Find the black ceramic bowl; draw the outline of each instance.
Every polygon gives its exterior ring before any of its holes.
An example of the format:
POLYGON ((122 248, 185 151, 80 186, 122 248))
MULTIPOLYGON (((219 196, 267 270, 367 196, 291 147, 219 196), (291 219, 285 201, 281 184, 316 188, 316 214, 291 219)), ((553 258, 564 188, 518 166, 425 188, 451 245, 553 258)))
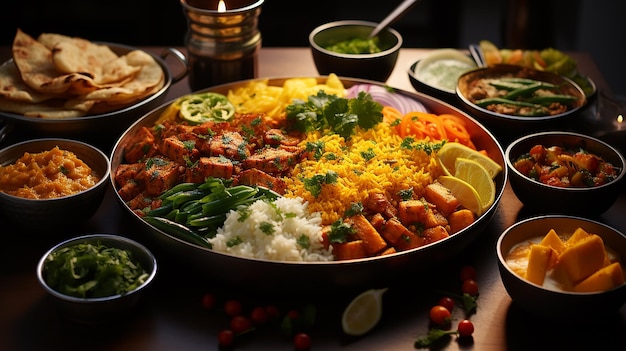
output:
POLYGON ((38 153, 50 150, 56 146, 60 149, 73 152, 77 158, 84 162, 101 178, 94 186, 78 193, 58 198, 44 199, 29 199, 10 195, 4 192, 0 192, 0 208, 2 212, 2 217, 22 230, 42 232, 59 232, 71 226, 87 221, 98 209, 102 201, 108 186, 109 170, 109 159, 104 153, 94 146, 75 140, 51 138, 31 140, 12 145, 0 150, 0 165, 5 166, 12 164, 26 153, 38 153))
POLYGON ((521 307, 526 311, 539 317, 556 320, 561 322, 585 320, 597 322, 597 318, 609 316, 616 313, 626 301, 626 283, 609 291, 588 293, 568 292, 552 290, 530 282, 514 272, 506 262, 506 256, 514 246, 530 239, 545 236, 551 228, 561 235, 570 235, 579 227, 592 234, 596 234, 602 238, 605 246, 613 250, 619 257, 623 263, 626 258, 626 236, 622 233, 613 228, 601 223, 587 219, 569 216, 541 216, 524 220, 513 225, 505 230, 498 239, 496 247, 500 274, 504 286, 514 303, 521 307))
MULTIPOLYGON (((0 111, 0 117, 11 123, 14 130, 27 135, 37 137, 55 137, 68 138, 91 142, 95 140, 102 143, 109 143, 138 118, 163 102, 172 84, 183 78, 187 72, 187 62, 182 60, 183 55, 175 55, 185 67, 182 74, 173 77, 169 67, 162 58, 150 52, 146 52, 157 62, 164 72, 164 81, 162 86, 157 92, 131 104, 109 112, 69 118, 36 118, 14 113, 0 111)), ((137 48, 120 44, 103 42, 98 44, 109 46, 113 52, 120 56, 137 49, 137 48)), ((3 64, 13 64, 12 59, 3 64)), ((163 55, 165 55, 171 51, 164 51, 163 55)))
POLYGON ((619 151, 608 144, 595 138, 586 135, 570 132, 554 131, 550 132, 542 132, 524 136, 514 141, 505 150, 505 161, 509 170, 509 178, 512 189, 518 198, 530 211, 538 213, 553 213, 578 215, 588 217, 598 215, 609 209, 613 204, 622 190, 626 162, 623 156, 619 151), (549 185, 534 180, 524 175, 512 165, 522 155, 528 152, 534 145, 542 145, 546 147, 559 146, 566 148, 581 148, 611 163, 619 172, 617 178, 603 185, 586 187, 561 187, 549 185))
POLYGON ((331 51, 324 48, 336 43, 357 38, 366 39, 377 24, 372 22, 344 20, 328 23, 315 28, 308 36, 314 62, 320 75, 326 75, 334 73, 341 77, 366 79, 381 82, 385 82, 389 77, 394 69, 403 40, 401 35, 392 28, 387 28, 378 34, 380 52, 371 54, 344 54, 331 51))
MULTIPOLYGON (((487 152, 504 170, 495 177, 496 193, 494 203, 471 225, 445 239, 414 249, 383 256, 341 261, 321 262, 287 262, 247 258, 211 250, 181 239, 158 229, 147 222, 130 208, 116 192, 118 200, 125 212, 137 221, 144 230, 147 236, 161 246, 178 261, 191 268, 199 270, 199 279, 210 279, 242 288, 253 288, 260 293, 272 294, 297 291, 302 294, 332 294, 338 292, 352 292, 378 284, 384 285, 404 281, 410 272, 417 274, 426 273, 435 265, 449 260, 458 254, 483 232, 495 213, 507 182, 507 174, 503 151, 493 135, 473 118, 454 107, 426 95, 397 90, 396 93, 420 102, 430 111, 437 114, 447 113, 456 115, 466 121, 466 127, 477 147, 487 152)), ((114 177, 115 171, 124 161, 124 146, 134 139, 143 127, 151 128, 163 112, 168 108, 167 104, 152 111, 140 119, 123 134, 114 147, 111 157, 111 183, 116 190, 118 187, 114 177)), ((243 81, 218 86, 206 90, 224 94, 231 90, 246 87, 251 81, 243 81)), ((377 84, 370 81, 351 79, 341 79, 346 90, 358 84, 377 84)), ((271 78, 266 80, 269 86, 283 86, 287 78, 271 78)), ((317 77, 318 84, 325 82, 329 77, 317 77)))
POLYGON ((122 318, 126 318, 138 301, 143 292, 151 284, 157 273, 157 261, 153 254, 143 245, 135 241, 119 235, 103 234, 90 234, 66 240, 54 246, 42 256, 37 266, 36 273, 39 284, 53 299, 57 306, 59 313, 65 318, 74 322, 90 324, 108 322, 118 322, 122 318), (141 284, 131 291, 127 293, 101 297, 90 297, 84 298, 67 295, 56 290, 48 285, 44 268, 48 257, 53 253, 64 248, 71 247, 79 244, 103 245, 108 248, 121 249, 129 252, 131 261, 140 265, 147 275, 141 284))
POLYGON ((456 94, 463 106, 467 110, 480 121, 492 128, 525 130, 536 129, 566 121, 573 116, 585 105, 587 100, 585 94, 580 87, 571 80, 562 76, 549 72, 536 70, 531 68, 513 65, 495 65, 470 71, 462 75, 458 80, 456 94), (565 112, 550 115, 532 116, 521 116, 496 112, 477 105, 470 92, 476 83, 483 79, 492 79, 512 76, 531 79, 556 85, 559 89, 555 93, 571 95, 577 98, 568 108, 565 112))

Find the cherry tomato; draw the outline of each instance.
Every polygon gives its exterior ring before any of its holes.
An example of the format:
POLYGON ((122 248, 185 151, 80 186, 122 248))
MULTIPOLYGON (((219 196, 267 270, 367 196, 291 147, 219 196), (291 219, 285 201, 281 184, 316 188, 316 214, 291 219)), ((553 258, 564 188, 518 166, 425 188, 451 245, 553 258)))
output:
POLYGON ((251 312, 250 317, 252 321, 255 325, 261 325, 267 323, 269 319, 268 313, 266 309, 267 308, 262 307, 258 306, 260 307, 255 307, 251 312))
POLYGON ((240 334, 249 330, 252 328, 252 324, 251 320, 247 317, 239 315, 232 317, 230 324, 230 327, 232 331, 236 334, 240 334))
POLYGON ((436 305, 431 308, 429 315, 431 320, 435 325, 441 326, 445 326, 450 324, 451 318, 451 314, 449 310, 445 307, 440 305, 436 305))
POLYGON ((227 301, 226 301, 224 305, 224 310, 227 315, 231 316, 235 316, 241 314, 243 309, 243 306, 241 302, 237 300, 232 299, 227 301))
POLYGON ((461 268, 460 275, 460 280, 463 281, 468 280, 466 279, 471 279, 475 280, 477 278, 477 274, 475 268, 471 266, 465 266, 461 268))
POLYGON ((230 347, 234 344, 234 340, 235 336, 232 330, 231 330, 225 329, 227 330, 221 330, 218 334, 218 342, 220 346, 225 347, 230 347))
POLYGON ((206 309, 212 309, 215 305, 215 297, 213 294, 207 293, 202 296, 201 305, 206 309))
POLYGON ((295 350, 300 351, 302 351, 309 350, 311 346, 311 339, 309 335, 305 333, 299 333, 294 336, 294 337, 293 341, 295 350))
POLYGON ((455 305, 455 301, 452 298, 445 296, 439 300, 439 304, 447 309, 451 312, 453 311, 455 305))
POLYGON ((277 306, 273 305, 268 305, 270 306, 266 306, 266 312, 268 316, 268 320, 272 321, 277 320, 280 316, 280 311, 277 306))
POLYGON ((298 310, 292 309, 293 310, 289 310, 287 314, 288 317, 294 320, 298 319, 300 314, 298 310))
POLYGON ((478 294, 478 285, 476 281, 472 279, 467 279, 463 281, 462 288, 463 293, 466 293, 472 296, 477 296, 478 294))
POLYGON ((464 319, 459 322, 457 329, 459 336, 463 337, 467 337, 472 335, 474 331, 474 326, 472 322, 470 320, 464 319))

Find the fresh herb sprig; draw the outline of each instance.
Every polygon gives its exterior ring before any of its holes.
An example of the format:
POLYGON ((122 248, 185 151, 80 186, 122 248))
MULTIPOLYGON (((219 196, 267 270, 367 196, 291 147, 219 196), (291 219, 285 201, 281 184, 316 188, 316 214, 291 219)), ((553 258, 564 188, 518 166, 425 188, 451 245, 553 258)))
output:
POLYGON ((339 135, 345 138, 349 138, 355 133, 357 126, 366 129, 370 129, 383 120, 382 109, 382 105, 374 100, 370 94, 365 92, 361 92, 354 98, 342 98, 335 95, 328 94, 324 91, 320 91, 315 95, 309 96, 307 101, 296 99, 291 104, 286 107, 287 117, 291 128, 303 132, 320 131, 324 132, 329 131, 339 135))

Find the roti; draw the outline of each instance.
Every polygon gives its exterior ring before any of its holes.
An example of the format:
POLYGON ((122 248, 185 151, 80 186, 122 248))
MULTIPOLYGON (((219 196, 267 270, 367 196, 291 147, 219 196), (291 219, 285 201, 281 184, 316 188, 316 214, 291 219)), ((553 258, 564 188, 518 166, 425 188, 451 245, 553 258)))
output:
POLYGON ((140 50, 134 50, 120 57, 106 45, 94 43, 82 38, 53 33, 42 33, 36 40, 18 28, 12 47, 13 59, 0 67, 0 111, 9 112, 45 118, 60 118, 77 117, 93 113, 108 112, 136 102, 159 91, 164 85, 165 75, 159 63, 150 55, 140 50))
POLYGON ((0 66, 0 96, 7 99, 22 102, 38 103, 55 97, 53 94, 40 93, 31 89, 21 80, 20 73, 13 61, 8 61, 0 66))

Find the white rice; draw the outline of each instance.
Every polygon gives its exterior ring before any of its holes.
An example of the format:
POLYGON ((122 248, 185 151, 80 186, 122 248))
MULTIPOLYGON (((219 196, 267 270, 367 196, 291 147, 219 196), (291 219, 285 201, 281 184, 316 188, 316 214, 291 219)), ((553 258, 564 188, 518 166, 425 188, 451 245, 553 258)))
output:
POLYGON ((333 261, 333 256, 330 249, 324 249, 322 242, 322 220, 319 212, 310 214, 307 209, 308 203, 299 198, 289 198, 281 197, 270 203, 259 199, 248 207, 248 217, 241 218, 243 211, 230 211, 227 215, 224 225, 218 229, 216 236, 209 240, 214 250, 244 257, 281 261, 333 261), (308 238, 308 248, 303 247, 298 244, 298 239, 304 237, 308 238), (232 245, 233 241, 238 244, 232 245))

